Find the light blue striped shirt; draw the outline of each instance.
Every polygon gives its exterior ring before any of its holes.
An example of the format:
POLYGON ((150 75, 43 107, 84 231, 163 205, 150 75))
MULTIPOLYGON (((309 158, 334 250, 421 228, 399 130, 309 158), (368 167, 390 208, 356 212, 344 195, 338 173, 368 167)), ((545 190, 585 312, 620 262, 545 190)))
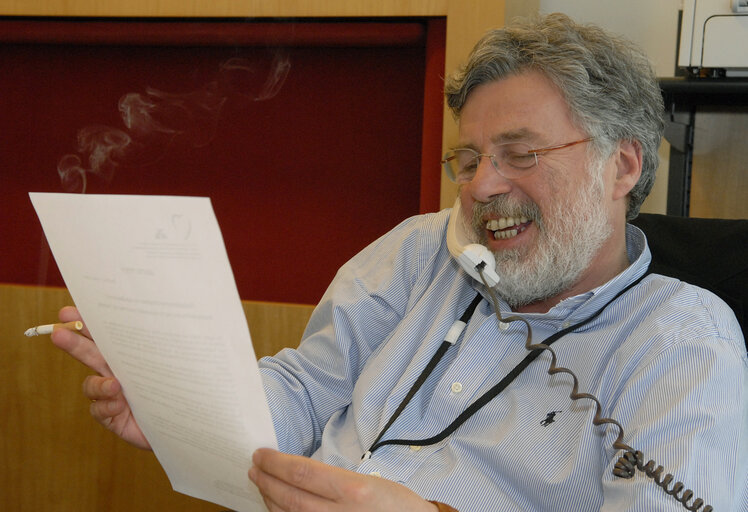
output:
MULTIPOLYGON (((287 350, 259 362, 281 450, 309 455, 330 464, 398 481, 426 498, 448 503, 462 512, 509 511, 680 511, 685 509, 641 472, 628 481, 611 475, 618 454, 612 447, 617 428, 593 426, 594 404, 590 400, 570 401, 571 378, 565 374, 548 375, 550 356, 546 351, 500 394, 442 442, 421 448, 391 445, 380 447, 368 461, 361 459, 441 343, 452 325, 482 287, 464 273, 450 256, 444 242, 449 210, 408 219, 343 265, 313 314, 299 350, 287 350)), ((603 405, 603 415, 617 420, 625 428, 625 442, 663 466, 718 511, 748 511, 748 361, 742 334, 732 311, 710 292, 663 276, 651 275, 609 305, 599 317, 553 344, 561 365, 573 370, 579 379, 580 391, 595 394, 603 405)), ((438 434, 483 393, 497 383, 526 355, 524 326, 518 321, 501 331, 487 299, 482 301, 459 338, 384 438, 422 439, 438 434)), ((642 232, 630 225, 626 234, 631 265, 613 280, 590 292, 564 300, 545 314, 526 314, 536 342, 593 314, 627 285, 645 273, 651 256, 642 232)))

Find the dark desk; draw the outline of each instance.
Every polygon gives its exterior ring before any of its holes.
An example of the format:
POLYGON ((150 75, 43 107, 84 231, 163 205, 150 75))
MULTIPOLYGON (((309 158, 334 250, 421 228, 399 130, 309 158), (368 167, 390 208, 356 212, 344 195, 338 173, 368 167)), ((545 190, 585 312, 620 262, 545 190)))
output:
POLYGON ((676 77, 660 79, 660 85, 667 110, 665 137, 671 145, 670 154, 667 205, 667 214, 687 217, 689 213, 690 193, 696 108, 707 112, 710 107, 733 106, 748 106, 748 78, 692 78, 676 77))

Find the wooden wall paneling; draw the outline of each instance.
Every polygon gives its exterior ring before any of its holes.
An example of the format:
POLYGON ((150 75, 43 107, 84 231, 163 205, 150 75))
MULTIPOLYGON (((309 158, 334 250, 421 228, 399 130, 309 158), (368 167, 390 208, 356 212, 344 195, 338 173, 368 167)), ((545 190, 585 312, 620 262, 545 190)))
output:
POLYGON ((440 195, 442 174, 441 165, 444 103, 443 98, 443 84, 446 38, 446 21, 442 18, 433 18, 428 20, 427 38, 425 51, 426 55, 424 89, 420 181, 420 198, 419 213, 439 211, 441 200, 440 195))
POLYGON ((733 107, 710 108, 708 112, 697 112, 696 116, 691 188, 690 217, 745 219, 748 217, 748 146, 745 142, 745 135, 748 131, 748 107, 733 107))
POLYGON ((81 392, 81 384, 89 370, 52 346, 48 337, 26 338, 22 332, 31 325, 54 321, 58 308, 72 302, 64 289, 1 285, 0 290, 0 377, 0 458, 0 509, 20 511, 57 511, 62 512, 134 510, 150 511, 163 510, 205 511, 218 510, 215 506, 171 491, 167 478, 152 453, 134 449, 94 422, 88 414, 88 404, 81 392))
MULTIPOLYGON (((264 17, 346 17, 379 16, 436 16, 444 14, 448 0, 382 0, 376 1, 358 0, 200 0, 189 2, 174 0, 130 0, 126 2, 114 0, 3 0, 0 4, 0 14, 19 15, 83 16, 190 17, 228 17, 241 16, 264 17)), ((466 8, 470 7, 471 1, 466 1, 466 8)))
POLYGON ((250 333, 257 358, 273 355, 285 347, 296 348, 299 343, 314 306, 299 304, 275 303, 268 303, 252 301, 243 301, 244 310, 247 317, 250 333))
MULTIPOLYGON (((27 338, 22 334, 29 326, 55 321, 59 307, 73 303, 67 291, 60 288, 0 285, 0 394, 0 510, 73 512, 98 511, 159 511, 163 510, 200 511, 220 510, 217 506, 174 492, 154 455, 131 447, 97 424, 88 414, 88 404, 81 392, 81 384, 90 371, 53 346, 47 336, 27 338)), ((313 308, 305 305, 243 302, 257 356, 272 355, 285 346, 296 347, 313 308)))

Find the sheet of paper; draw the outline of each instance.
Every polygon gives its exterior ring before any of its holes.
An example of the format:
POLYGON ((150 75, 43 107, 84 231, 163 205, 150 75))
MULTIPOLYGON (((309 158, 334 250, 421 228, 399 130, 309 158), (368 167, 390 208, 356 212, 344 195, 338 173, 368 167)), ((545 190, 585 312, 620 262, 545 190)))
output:
POLYGON ((215 215, 208 198, 30 193, 30 197, 65 282, 97 344, 122 386, 135 416, 176 491, 245 512, 266 510, 259 494, 247 476, 253 451, 260 446, 276 447, 275 436, 246 321, 215 215))

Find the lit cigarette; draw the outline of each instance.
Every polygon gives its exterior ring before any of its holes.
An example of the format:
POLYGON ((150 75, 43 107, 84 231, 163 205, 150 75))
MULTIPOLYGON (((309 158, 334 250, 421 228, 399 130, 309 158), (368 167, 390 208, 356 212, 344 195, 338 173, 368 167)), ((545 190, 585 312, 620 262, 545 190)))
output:
POLYGON ((37 326, 27 329, 24 334, 28 337, 51 334, 55 327, 65 328, 65 329, 81 331, 83 327, 83 323, 80 321, 72 321, 63 323, 49 324, 37 326))

